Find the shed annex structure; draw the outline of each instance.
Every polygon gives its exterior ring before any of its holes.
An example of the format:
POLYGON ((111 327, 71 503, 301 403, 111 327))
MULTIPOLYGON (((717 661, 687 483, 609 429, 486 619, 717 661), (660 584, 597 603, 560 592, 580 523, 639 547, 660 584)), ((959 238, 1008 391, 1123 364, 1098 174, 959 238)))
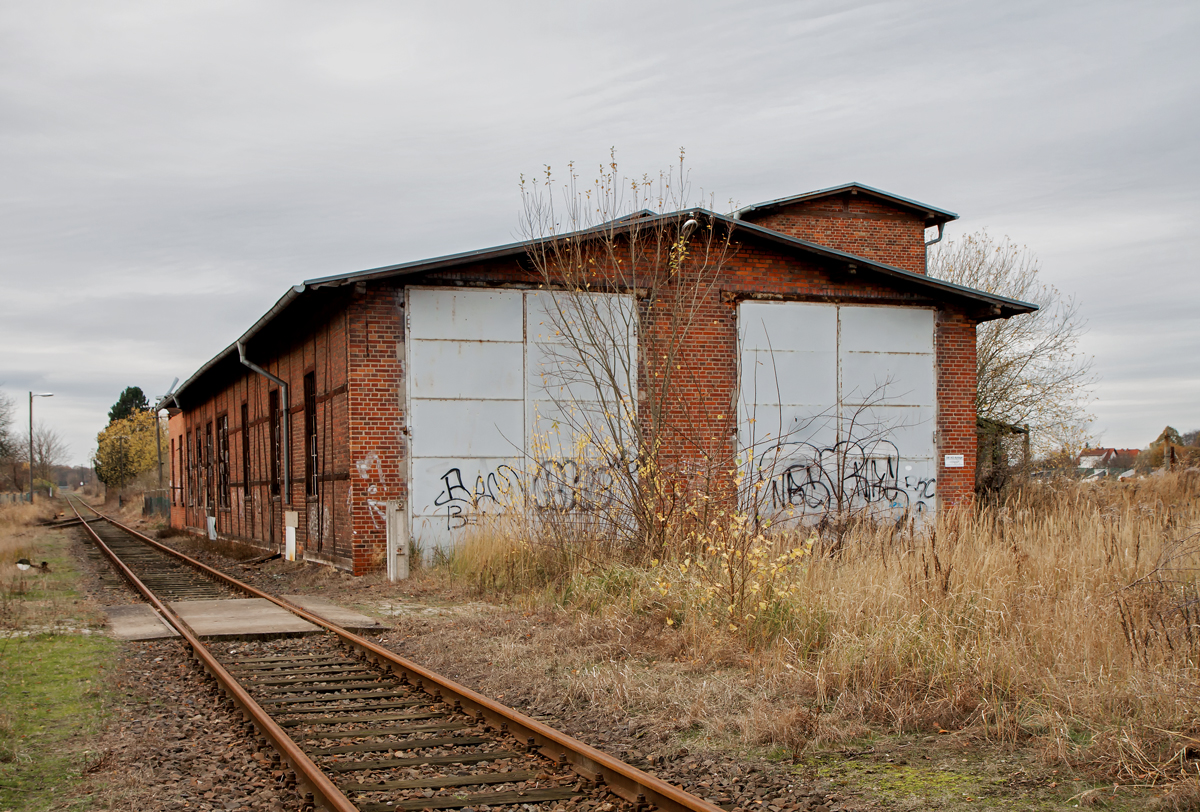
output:
MULTIPOLYGON (((603 454, 580 453, 579 430, 589 416, 610 412, 612 394, 586 375, 563 376, 562 369, 580 367, 561 329, 565 303, 589 296, 622 328, 605 333, 605 356, 628 359, 626 379, 614 395, 640 416, 664 330, 656 290, 602 270, 587 290, 555 282, 532 257, 549 243, 535 240, 307 281, 289 290, 274 307, 170 396, 172 524, 274 550, 293 532, 298 555, 362 574, 388 565, 387 551, 451 546, 487 512, 512 509, 572 511, 603 494, 613 467, 639 455, 617 436, 602 439, 603 454)), ((667 214, 645 212, 555 241, 631 240, 637 229, 665 228, 680 245, 715 234, 725 248, 719 268, 695 291, 686 328, 679 335, 678 386, 668 392, 666 450, 671 476, 688 477, 704 459, 732 459, 761 484, 755 509, 805 520, 849 499, 889 512, 928 513, 972 497, 976 446, 975 329, 979 322, 1031 312, 1034 306, 927 277, 925 271, 926 235, 958 215, 855 183, 750 206, 727 216, 699 209, 667 214)))

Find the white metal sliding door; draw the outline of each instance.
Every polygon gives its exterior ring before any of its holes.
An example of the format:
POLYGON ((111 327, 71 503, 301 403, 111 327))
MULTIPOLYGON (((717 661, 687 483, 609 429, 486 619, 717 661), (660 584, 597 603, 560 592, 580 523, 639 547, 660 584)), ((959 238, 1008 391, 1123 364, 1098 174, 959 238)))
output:
POLYGON ((742 302, 738 310, 740 350, 739 439, 743 460, 752 481, 762 481, 760 510, 787 515, 815 514, 831 510, 928 511, 935 507, 934 432, 936 409, 933 345, 934 312, 930 309, 772 302, 742 302))

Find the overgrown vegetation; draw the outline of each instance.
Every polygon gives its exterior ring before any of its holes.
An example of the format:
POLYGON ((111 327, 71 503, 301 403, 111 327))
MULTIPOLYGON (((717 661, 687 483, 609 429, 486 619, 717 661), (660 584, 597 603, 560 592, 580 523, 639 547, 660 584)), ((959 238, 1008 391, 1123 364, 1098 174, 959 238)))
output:
POLYGON ((647 616, 671 630, 670 641, 687 659, 752 663, 788 685, 795 707, 772 710, 773 726, 755 728, 757 738, 800 752, 810 742, 842 741, 870 729, 887 734, 961 729, 987 740, 1036 746, 1052 759, 1124 782, 1144 782, 1198 775, 1200 618, 1195 572, 1200 562, 1200 476, 1184 473, 1121 483, 1027 485, 969 510, 944 512, 925 532, 903 525, 860 522, 834 555, 816 530, 783 535, 744 532, 733 514, 702 544, 684 545, 651 562, 620 559, 601 541, 581 535, 570 544, 542 538, 512 515, 483 525, 442 569, 481 592, 529 605, 551 605, 604 617, 647 616))

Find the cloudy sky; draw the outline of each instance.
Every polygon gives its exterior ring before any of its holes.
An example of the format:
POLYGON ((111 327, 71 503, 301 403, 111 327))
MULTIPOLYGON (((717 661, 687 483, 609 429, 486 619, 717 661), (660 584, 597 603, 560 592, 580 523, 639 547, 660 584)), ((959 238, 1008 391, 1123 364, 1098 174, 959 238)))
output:
POLYGON ((1045 280, 1079 297, 1090 326, 1082 350, 1096 357, 1095 428, 1107 445, 1144 446, 1169 422, 1181 431, 1200 427, 1200 154, 1200 5, 1190 2, 688 2, 218 2, 40 2, 0 4, 0 389, 14 399, 23 425, 29 389, 56 394, 35 404, 35 417, 63 433, 74 461, 86 460, 120 390, 132 383, 157 396, 231 342, 293 284, 309 278, 493 245, 519 236, 519 176, 574 160, 588 172, 616 146, 622 169, 636 175, 668 166, 685 146, 694 185, 728 208, 855 180, 960 213, 947 238, 986 228, 1036 251, 1045 280))

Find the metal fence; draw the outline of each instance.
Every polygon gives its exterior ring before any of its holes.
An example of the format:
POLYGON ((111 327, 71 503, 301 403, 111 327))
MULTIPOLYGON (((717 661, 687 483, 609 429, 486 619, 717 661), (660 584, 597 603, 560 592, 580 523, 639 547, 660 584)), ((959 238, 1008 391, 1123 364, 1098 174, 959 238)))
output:
POLYGON ((0 494, 0 505, 23 503, 27 503, 31 500, 28 492, 16 493, 6 492, 0 494))
POLYGON ((158 516, 169 517, 170 513, 170 504, 169 489, 157 489, 144 492, 144 500, 143 515, 148 516, 158 516))

